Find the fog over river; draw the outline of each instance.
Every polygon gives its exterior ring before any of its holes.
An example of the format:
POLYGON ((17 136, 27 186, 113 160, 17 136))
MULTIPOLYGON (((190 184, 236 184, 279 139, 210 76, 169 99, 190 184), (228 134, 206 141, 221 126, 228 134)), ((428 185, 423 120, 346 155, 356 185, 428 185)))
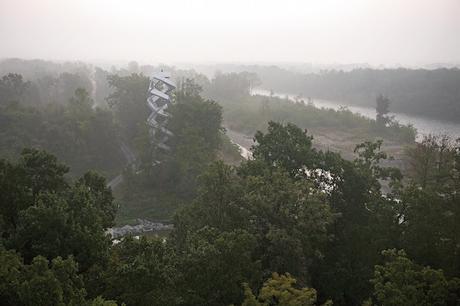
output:
MULTIPOLYGON (((438 135, 443 134, 448 135, 455 139, 460 137, 460 124, 449 122, 445 122, 424 117, 409 115, 401 113, 390 113, 395 119, 402 124, 412 124, 417 130, 417 140, 419 140, 425 135, 431 134, 438 135)), ((328 108, 336 110, 344 106, 354 113, 357 113, 365 117, 375 119, 376 113, 374 108, 350 105, 339 101, 324 100, 312 98, 311 101, 316 107, 323 108, 328 108)), ((288 97, 290 101, 295 101, 298 96, 299 95, 286 93, 275 92, 271 94, 277 97, 284 98, 288 97)), ((263 89, 252 89, 252 95, 261 95, 270 96, 270 91, 263 89)), ((306 97, 300 97, 305 101, 307 101, 306 97)))

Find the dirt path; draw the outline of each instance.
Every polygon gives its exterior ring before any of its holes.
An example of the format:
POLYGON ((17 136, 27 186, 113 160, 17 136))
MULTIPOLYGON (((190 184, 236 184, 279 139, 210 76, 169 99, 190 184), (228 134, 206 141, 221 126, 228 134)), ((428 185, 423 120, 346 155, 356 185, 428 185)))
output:
MULTIPOLYGON (((131 166, 134 167, 136 166, 136 159, 135 155, 131 149, 124 143, 121 143, 120 148, 126 160, 126 164, 131 166)), ((113 190, 115 188, 121 183, 123 182, 123 176, 124 175, 120 174, 107 183, 107 187, 109 187, 113 190)))

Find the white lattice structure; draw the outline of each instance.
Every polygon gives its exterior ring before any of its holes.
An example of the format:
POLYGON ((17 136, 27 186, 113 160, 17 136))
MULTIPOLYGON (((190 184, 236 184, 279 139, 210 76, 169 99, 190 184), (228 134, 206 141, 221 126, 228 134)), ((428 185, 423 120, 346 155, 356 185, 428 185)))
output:
POLYGON ((147 120, 149 125, 153 143, 159 148, 166 150, 170 149, 166 142, 172 133, 164 127, 166 123, 169 115, 166 110, 171 103, 169 93, 176 87, 169 75, 162 71, 152 76, 150 82, 147 101, 150 110, 152 111, 147 120))

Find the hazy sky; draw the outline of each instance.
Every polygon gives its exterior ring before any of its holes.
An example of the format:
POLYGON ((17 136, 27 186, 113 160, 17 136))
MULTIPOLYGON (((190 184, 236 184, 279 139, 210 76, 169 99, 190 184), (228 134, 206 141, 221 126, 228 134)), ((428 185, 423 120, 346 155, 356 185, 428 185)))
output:
POLYGON ((0 0, 0 57, 42 58, 60 60, 135 60, 154 63, 193 62, 301 62, 326 63, 355 63, 416 65, 437 62, 460 62, 460 0, 162 0, 0 0))

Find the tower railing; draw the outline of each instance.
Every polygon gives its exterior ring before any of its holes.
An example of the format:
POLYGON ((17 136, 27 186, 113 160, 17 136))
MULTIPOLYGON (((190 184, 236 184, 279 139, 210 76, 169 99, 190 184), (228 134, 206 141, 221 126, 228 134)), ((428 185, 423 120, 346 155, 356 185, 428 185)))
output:
POLYGON ((166 110, 172 102, 169 93, 176 88, 175 84, 167 73, 162 71, 152 76, 150 80, 150 86, 149 84, 147 103, 151 112, 147 120, 147 122, 150 127, 150 132, 152 139, 152 143, 157 147, 163 150, 170 150, 170 148, 167 144, 168 139, 174 134, 165 127, 168 120, 169 114, 166 110))

